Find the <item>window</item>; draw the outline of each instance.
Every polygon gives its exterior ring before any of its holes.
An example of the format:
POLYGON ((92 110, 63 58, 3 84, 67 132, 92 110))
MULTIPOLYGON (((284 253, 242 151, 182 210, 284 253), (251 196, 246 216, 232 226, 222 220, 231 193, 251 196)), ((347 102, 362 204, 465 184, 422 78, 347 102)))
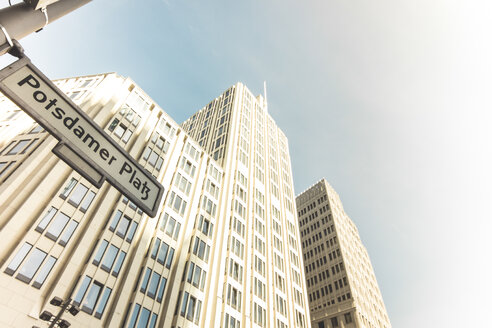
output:
POLYGON ((175 211, 181 215, 185 215, 184 214, 186 208, 187 202, 183 200, 180 196, 176 195, 175 192, 172 192, 169 200, 168 205, 169 206, 175 210, 175 211))
POLYGON ((119 209, 115 214, 115 215, 109 227, 109 228, 110 231, 114 231, 119 222, 120 219, 122 215, 122 213, 119 209))
POLYGON ((126 256, 126 252, 122 251, 121 250, 117 259, 114 267, 112 273, 113 276, 117 277, 119 273, 123 263, 126 256))
POLYGON ((88 189, 85 185, 81 184, 78 184, 77 186, 71 195, 71 196, 68 202, 72 205, 76 207, 78 207, 78 206, 86 194, 88 190, 88 189))
POLYGON ((136 303, 133 312, 128 325, 127 327, 130 328, 134 328, 138 315, 140 311, 140 304, 136 303))
POLYGON ((156 313, 152 313, 151 319, 148 326, 150 328, 154 328, 156 324, 157 318, 158 315, 156 313))
POLYGON ((338 327, 339 327, 339 325, 337 317, 333 317, 335 318, 331 318, 331 324, 333 328, 338 327))
POLYGON ((164 290, 166 286, 167 280, 166 278, 162 277, 161 280, 159 287, 158 293, 157 296, 157 301, 160 303, 162 301, 163 295, 164 290))
POLYGON ((69 222, 70 218, 65 214, 61 212, 60 211, 50 225, 45 235, 47 237, 55 241, 56 241, 67 224, 69 222))
POLYGON ((151 277, 150 283, 148 287, 147 296, 151 297, 153 299, 155 298, 157 290, 160 280, 161 276, 156 272, 153 272, 152 275, 152 279, 151 277))
POLYGON ((92 279, 88 276, 85 276, 82 281, 80 285, 79 289, 74 299, 74 304, 78 306, 81 302, 83 298, 92 279))
POLYGON ((265 300, 265 295, 266 287, 264 283, 262 281, 255 277, 254 280, 254 294, 260 298, 260 299, 265 300))
POLYGON ((195 237, 195 241, 193 249, 193 254, 197 255, 199 258, 207 262, 208 260, 210 250, 210 246, 205 243, 204 241, 197 237, 195 237))
POLYGON ((265 325, 266 321, 266 311, 259 305, 255 302, 254 303, 254 310, 253 308, 254 314, 254 322, 259 325, 263 327, 265 325))
POLYGON ((105 240, 102 240, 94 259, 92 263, 96 265, 96 266, 99 265, 99 264, 106 249, 109 243, 105 240))
POLYGON ((181 167, 190 177, 194 177, 195 172, 196 168, 192 163, 185 158, 183 157, 181 161, 180 169, 181 167))
POLYGON ((352 323, 353 319, 352 321, 352 317, 350 311, 349 313, 345 313, 344 316, 346 324, 347 323, 352 323))
POLYGON ((113 265, 117 255, 119 251, 119 248, 112 244, 111 244, 105 255, 104 259, 100 268, 109 273, 113 265))
POLYGON ((1 162, 0 165, 0 177, 6 173, 10 167, 16 163, 17 162, 14 161, 10 162, 1 162))
POLYGON ((203 202, 202 207, 205 211, 213 217, 215 216, 216 212, 216 204, 212 202, 213 201, 206 196, 203 197, 203 202))
POLYGON ((178 172, 174 185, 179 188, 179 190, 186 194, 188 196, 191 188, 191 182, 190 182, 179 173, 178 172))
POLYGON ((117 119, 115 118, 111 123, 109 127, 108 126, 109 131, 113 132, 113 133, 117 138, 122 140, 124 142, 122 143, 127 143, 132 135, 133 131, 129 129, 126 125, 122 123, 117 119))
POLYGON ((173 237, 174 240, 177 240, 179 233, 181 224, 178 222, 172 217, 165 213, 163 218, 161 222, 160 228, 163 232, 164 230, 168 236, 173 237))
POLYGON ((40 267, 47 255, 47 253, 43 251, 36 247, 31 253, 20 269, 16 277, 18 279, 24 282, 29 283, 40 267))
POLYGON ((168 257, 169 246, 167 243, 163 242, 162 243, 160 246, 160 248, 157 259, 158 262, 164 265, 166 263, 167 255, 168 257))
POLYGON ((37 231, 41 233, 42 233, 58 210, 52 206, 48 211, 35 229, 37 231))
POLYGON ((70 97, 70 99, 74 100, 76 98, 81 94, 81 91, 74 91, 76 92, 72 92, 69 97, 70 97))
POLYGON ((142 293, 145 293, 149 280, 152 271, 151 269, 147 267, 143 278, 142 281, 141 285, 140 290, 142 293))
POLYGON ((65 199, 69 194, 76 184, 77 184, 78 180, 74 179, 76 178, 71 178, 71 179, 68 183, 64 188, 61 194, 60 195, 61 198, 65 199))
POLYGON ((198 219, 198 230, 199 230, 206 235, 210 237, 212 236, 213 232, 213 224, 207 219, 205 219, 203 215, 200 215, 198 219))
POLYGON ((128 232, 126 239, 127 242, 131 243, 135 234, 138 224, 137 222, 133 221, 132 221, 129 229, 128 232))
POLYGON ((98 305, 97 309, 95 313, 95 317, 97 318, 101 318, 103 314, 108 300, 111 294, 112 290, 111 288, 107 287, 105 287, 105 288, 100 301, 98 305))
POLYGON ((139 322, 138 323, 137 328, 146 328, 150 315, 151 311, 144 307, 140 316, 139 322))
POLYGON ((103 287, 103 285, 96 281, 93 281, 93 282, 88 292, 84 302, 82 304, 81 310, 89 314, 92 314, 94 310, 95 305, 99 298, 103 287))
POLYGON ((81 210, 84 214, 90 206, 95 196, 95 194, 93 191, 89 191, 88 195, 87 196, 84 200, 81 207, 80 208, 80 212, 81 210))
POLYGON ((32 286, 39 289, 43 284, 57 260, 54 256, 50 256, 49 257, 44 264, 36 277, 32 286))
POLYGON ((193 262, 190 262, 188 269, 187 282, 198 288, 203 291, 204 286, 206 281, 206 271, 202 270, 202 268, 197 265, 193 262))
POLYGON ((240 264, 236 262, 232 259, 230 259, 229 271, 229 275, 237 281, 240 282, 242 281, 243 268, 240 264))
POLYGON ((184 291, 183 298, 181 306, 180 315, 184 317, 186 312, 187 302, 188 304, 189 293, 184 291))
POLYGON ((94 79, 87 79, 83 81, 80 87, 81 88, 87 87, 93 80, 94 79))
POLYGON ((243 258, 244 250, 244 245, 237 239, 233 236, 231 238, 231 243, 230 247, 233 253, 238 256, 238 257, 243 258))
POLYGON ((241 293, 238 289, 228 284, 227 293, 227 304, 228 304, 235 309, 239 311, 241 310, 241 302, 242 298, 241 293))
POLYGON ((77 221, 71 220, 68 224, 66 229, 65 230, 58 243, 63 246, 65 246, 69 241, 73 233, 76 229, 78 225, 77 221))
POLYGON ((38 124, 30 131, 29 132, 30 134, 34 134, 39 133, 45 130, 38 124))
POLYGON ((167 153, 168 149, 169 149, 170 143, 168 142, 163 138, 155 134, 152 140, 152 142, 156 144, 157 148, 161 149, 165 153, 167 153))
POLYGON ((165 264, 166 268, 170 268, 173 258, 174 252, 175 250, 172 248, 170 248, 169 254, 168 256, 165 264))
POLYGON ((6 274, 12 275, 18 268, 32 247, 32 245, 28 243, 24 243, 24 244, 12 260, 5 271, 6 274))
POLYGON ((126 216, 123 216, 123 217, 120 221, 118 228, 116 232, 116 235, 124 239, 129 227, 131 220, 131 219, 126 216))
POLYGON ((6 155, 15 155, 19 153, 30 141, 29 139, 25 140, 22 140, 18 141, 16 145, 12 148, 10 149, 6 155))
POLYGON ((224 328, 240 328, 240 321, 227 313, 226 312, 224 323, 225 321, 224 328))
POLYGON ((184 317, 188 320, 193 322, 194 320, 195 324, 198 324, 199 322, 201 307, 201 301, 196 299, 194 296, 189 295, 189 293, 185 292, 183 296, 183 299, 181 305, 180 315, 184 317))

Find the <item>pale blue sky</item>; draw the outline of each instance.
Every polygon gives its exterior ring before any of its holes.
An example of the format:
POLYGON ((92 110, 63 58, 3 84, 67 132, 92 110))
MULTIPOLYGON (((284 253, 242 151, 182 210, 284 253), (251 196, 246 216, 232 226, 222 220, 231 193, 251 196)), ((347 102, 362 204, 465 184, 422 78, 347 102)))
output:
POLYGON ((488 1, 418 0, 411 1, 391 0, 222 1, 132 0, 107 1, 97 0, 20 42, 32 60, 51 78, 57 78, 114 71, 133 79, 179 123, 237 81, 243 82, 256 94, 263 93, 263 81, 267 80, 269 111, 289 139, 296 195, 324 176, 339 193, 346 211, 356 224, 370 255, 393 327, 487 327, 490 320, 487 315, 491 308, 492 249, 489 236, 492 226, 491 200, 492 168, 491 141, 492 39, 491 6, 488 1))

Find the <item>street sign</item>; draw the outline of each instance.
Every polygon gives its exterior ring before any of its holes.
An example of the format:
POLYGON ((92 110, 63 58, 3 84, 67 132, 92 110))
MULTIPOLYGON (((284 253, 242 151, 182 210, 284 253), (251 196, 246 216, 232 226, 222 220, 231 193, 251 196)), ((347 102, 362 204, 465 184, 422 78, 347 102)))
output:
POLYGON ((140 165, 100 127, 47 78, 27 57, 23 57, 0 71, 0 90, 56 138, 62 142, 55 148, 55 154, 60 155, 73 168, 96 185, 102 183, 101 179, 105 179, 151 217, 155 217, 164 191, 163 186, 147 171, 140 165))

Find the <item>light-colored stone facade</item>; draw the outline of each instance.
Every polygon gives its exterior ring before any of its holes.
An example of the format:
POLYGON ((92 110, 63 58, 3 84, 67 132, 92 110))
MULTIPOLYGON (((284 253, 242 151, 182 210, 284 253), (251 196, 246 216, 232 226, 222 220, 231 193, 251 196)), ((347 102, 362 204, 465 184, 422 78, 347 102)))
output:
POLYGON ((312 328, 333 328, 337 327, 354 328, 364 327, 377 328, 390 328, 391 326, 368 254, 360 239, 357 228, 344 211, 342 204, 338 195, 326 180, 322 180, 299 195, 296 199, 303 254, 312 324, 312 328))
POLYGON ((54 82, 121 146, 158 180, 166 190, 157 216, 151 219, 106 182, 99 190, 50 152, 58 142, 4 97, 0 97, 0 263, 0 327, 46 327, 47 323, 38 318, 45 309, 55 315, 60 308, 49 304, 53 297, 70 298, 82 309, 76 316, 66 313, 62 316, 75 327, 308 327, 310 323, 295 208, 287 140, 268 114, 262 97, 255 97, 239 82, 181 126, 176 123, 130 79, 111 73, 60 80, 54 82), (205 132, 207 143, 198 138, 206 120, 209 125, 205 132))
POLYGON ((244 85, 237 83, 182 124, 184 128, 224 169, 224 192, 225 212, 220 215, 225 219, 222 227, 223 241, 229 243, 228 247, 217 247, 220 266, 216 271, 216 308, 209 309, 217 316, 210 327, 310 327, 310 322, 302 264, 300 240, 295 209, 292 175, 287 139, 268 113, 266 100, 262 96, 254 97, 244 85), (229 296, 235 289, 242 300, 235 303, 229 300, 229 296))

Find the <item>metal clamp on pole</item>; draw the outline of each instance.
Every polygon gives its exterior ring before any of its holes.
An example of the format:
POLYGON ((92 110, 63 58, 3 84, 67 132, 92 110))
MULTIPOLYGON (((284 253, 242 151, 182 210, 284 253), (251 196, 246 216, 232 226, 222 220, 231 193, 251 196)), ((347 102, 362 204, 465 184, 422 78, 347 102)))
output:
POLYGON ((15 57, 20 58, 24 57, 24 50, 23 48, 17 40, 12 40, 12 39, 7 31, 4 26, 0 24, 0 29, 2 33, 3 33, 8 44, 8 53, 15 57))
POLYGON ((24 49, 17 40, 14 39, 13 41, 12 39, 13 45, 11 48, 8 52, 11 55, 20 59, 26 57, 24 51, 24 49))

